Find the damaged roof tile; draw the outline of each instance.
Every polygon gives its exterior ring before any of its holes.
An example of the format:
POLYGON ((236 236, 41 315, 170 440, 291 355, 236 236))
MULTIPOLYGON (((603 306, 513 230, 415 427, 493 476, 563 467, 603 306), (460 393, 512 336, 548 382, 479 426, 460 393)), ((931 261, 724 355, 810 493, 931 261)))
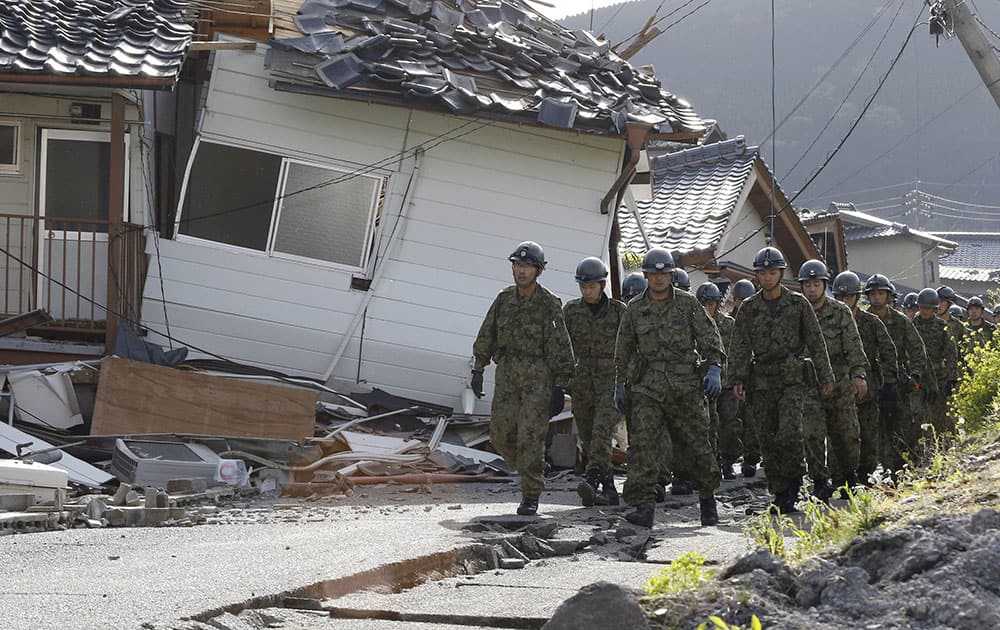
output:
POLYGON ((627 121, 647 123, 659 132, 699 134, 709 126, 683 100, 664 90, 653 74, 633 67, 613 51, 607 41, 585 31, 572 31, 538 14, 525 0, 306 0, 294 20, 303 37, 276 39, 267 65, 278 89, 315 92, 317 86, 327 85, 333 95, 402 104, 415 97, 423 107, 435 105, 446 111, 541 122, 551 126, 622 135, 627 121), (466 71, 473 75, 458 84, 452 71, 466 71), (304 63, 312 65, 313 72, 296 70, 304 63), (334 32, 344 38, 319 41, 334 32))
POLYGON ((192 14, 188 16, 189 5, 171 0, 105 0, 98 2, 54 2, 50 0, 21 0, 0 3, 0 73, 25 73, 59 75, 93 75, 153 78, 176 78, 193 35, 192 14))

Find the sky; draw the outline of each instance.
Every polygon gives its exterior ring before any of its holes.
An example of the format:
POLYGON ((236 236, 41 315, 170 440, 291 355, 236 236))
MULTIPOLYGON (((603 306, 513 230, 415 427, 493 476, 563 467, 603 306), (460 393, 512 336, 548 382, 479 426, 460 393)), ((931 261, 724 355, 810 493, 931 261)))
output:
POLYGON ((543 0, 552 7, 529 1, 541 12, 552 19, 560 19, 567 16, 580 14, 585 12, 589 12, 592 8, 599 9, 620 4, 632 0, 543 0))

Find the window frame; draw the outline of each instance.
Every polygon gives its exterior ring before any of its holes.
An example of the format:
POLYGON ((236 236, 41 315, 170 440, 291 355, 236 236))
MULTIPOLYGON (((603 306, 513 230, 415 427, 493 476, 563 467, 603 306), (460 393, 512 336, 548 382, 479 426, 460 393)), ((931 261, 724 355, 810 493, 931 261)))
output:
POLYGON ((174 238, 177 242, 197 244, 237 253, 348 272, 369 275, 370 264, 377 247, 377 238, 382 226, 376 227, 375 222, 380 194, 384 189, 388 195, 394 174, 381 169, 371 169, 357 176, 375 180, 379 185, 374 186, 372 200, 368 210, 362 262, 358 265, 352 265, 275 251, 274 246, 287 177, 289 163, 300 164, 346 174, 356 170, 347 165, 339 165, 287 155, 252 144, 199 135, 195 140, 185 171, 183 182, 179 195, 174 227, 174 238), (265 250, 255 249, 182 233, 181 228, 190 177, 202 142, 273 155, 281 158, 281 165, 275 188, 275 196, 269 223, 265 250))
POLYGON ((14 129, 14 139, 13 144, 14 160, 11 164, 5 163, 0 163, 0 176, 15 176, 22 175, 21 167, 22 149, 21 151, 22 133, 22 125, 21 121, 15 120, 0 120, 0 126, 5 127, 10 127, 14 129))

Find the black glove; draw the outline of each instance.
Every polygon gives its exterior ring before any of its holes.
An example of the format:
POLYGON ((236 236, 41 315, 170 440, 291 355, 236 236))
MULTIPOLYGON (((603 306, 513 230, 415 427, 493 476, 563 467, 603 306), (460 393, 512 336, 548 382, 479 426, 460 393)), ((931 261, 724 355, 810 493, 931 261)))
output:
POLYGON ((879 389, 877 393, 877 400, 883 403, 892 402, 894 399, 894 385, 891 383, 884 383, 879 389))
POLYGON ((551 394, 549 406, 549 418, 552 418, 562 412, 565 406, 565 389, 560 386, 554 386, 551 394))
POLYGON ((483 372, 479 371, 473 370, 470 386, 475 396, 480 399, 484 397, 483 382, 483 372))

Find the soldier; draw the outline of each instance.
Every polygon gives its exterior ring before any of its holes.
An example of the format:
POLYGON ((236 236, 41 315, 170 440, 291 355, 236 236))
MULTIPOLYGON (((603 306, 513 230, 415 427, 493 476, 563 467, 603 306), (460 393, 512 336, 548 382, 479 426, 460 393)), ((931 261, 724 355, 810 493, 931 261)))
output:
POLYGON ((930 374, 937 382, 937 391, 928 397, 930 421, 938 436, 954 432, 954 421, 948 416, 947 401, 957 383, 957 368, 958 354, 954 339, 949 332, 947 323, 935 314, 939 311, 939 293, 931 288, 924 288, 918 295, 918 315, 913 322, 922 339, 927 353, 930 374))
POLYGON ((994 305, 992 312, 994 323, 1000 327, 1000 303, 994 305))
POLYGON ((691 286, 689 275, 683 268, 676 268, 673 273, 673 278, 672 283, 674 287, 690 292, 691 286))
POLYGON ((584 506, 603 505, 618 505, 619 497, 615 485, 611 459, 612 433, 619 418, 612 396, 615 380, 614 354, 617 332, 626 304, 607 297, 605 290, 608 269, 597 257, 587 257, 578 264, 575 277, 579 285, 581 298, 569 301, 564 308, 564 317, 574 351, 576 366, 570 390, 573 404, 573 413, 580 435, 587 463, 584 480, 576 488, 584 506), (603 489, 599 495, 598 490, 603 484, 603 489))
POLYGON ((881 462, 893 475, 902 468, 905 462, 904 453, 914 452, 918 426, 925 414, 925 392, 936 389, 936 385, 928 370, 926 354, 923 342, 911 320, 888 305, 892 285, 887 277, 881 274, 873 274, 865 284, 864 289, 870 304, 869 312, 877 316, 884 324, 896 349, 897 371, 897 382, 891 400, 880 401, 880 442, 882 450, 881 462))
POLYGON ((912 320, 916 315, 918 310, 917 303, 917 293, 911 292, 906 294, 902 302, 902 311, 906 318, 912 320))
POLYGON ((985 309, 984 303, 981 297, 975 296, 968 300, 967 310, 969 318, 966 337, 966 352, 970 352, 974 348, 984 345, 993 339, 996 329, 996 325, 985 320, 983 316, 985 309))
MULTIPOLYGON (((712 422, 715 454, 721 465, 723 478, 728 480, 735 479, 733 465, 743 453, 742 438, 742 427, 738 414, 738 402, 726 381, 726 370, 723 368, 723 390, 718 398, 710 401, 710 412, 712 422)), ((722 295, 717 285, 712 282, 705 282, 697 288, 696 297, 716 324, 723 342, 724 349, 728 355, 735 320, 721 311, 722 295)))
POLYGON ((895 346, 885 326, 877 316, 859 308, 859 299, 862 292, 862 285, 857 275, 850 271, 844 271, 835 277, 832 290, 835 297, 850 308, 855 320, 870 367, 868 375, 869 389, 867 396, 857 403, 857 413, 860 430, 860 458, 857 472, 860 482, 867 485, 869 477, 875 470, 880 460, 881 448, 879 439, 881 428, 879 416, 879 404, 892 401, 898 372, 895 346))
POLYGON ((801 266, 798 277, 803 294, 812 306, 824 336, 829 359, 835 378, 832 396, 821 397, 817 387, 813 387, 805 401, 803 428, 808 469, 813 481, 813 495, 824 501, 828 501, 834 490, 829 484, 832 478, 836 486, 856 484, 855 472, 858 467, 860 452, 860 429, 857 416, 856 402, 867 396, 867 374, 869 366, 858 330, 850 309, 839 302, 827 299, 825 294, 829 277, 828 267, 820 260, 808 260, 801 266), (831 451, 830 466, 826 460, 827 440, 831 451))
POLYGON ((622 301, 626 304, 632 299, 645 291, 647 285, 647 281, 641 272, 630 272, 623 281, 621 292, 622 301))
POLYGON ((471 387, 477 397, 483 397, 483 371, 493 359, 497 364, 496 383, 491 412, 490 439, 497 451, 521 476, 522 501, 517 509, 518 515, 536 515, 541 492, 544 488, 543 465, 548 420, 564 408, 565 385, 571 380, 574 363, 572 347, 566 328, 560 299, 537 282, 546 265, 543 249, 537 243, 529 241, 520 244, 509 257, 515 284, 502 290, 490 306, 473 346, 474 359, 471 387))
POLYGON ((775 494, 774 505, 781 513, 794 512, 796 498, 805 469, 803 461, 805 454, 802 432, 802 418, 806 384, 804 357, 811 357, 825 397, 832 393, 834 379, 823 336, 814 312, 805 298, 782 287, 779 281, 787 265, 780 251, 772 247, 765 247, 756 254, 753 265, 760 291, 744 301, 737 314, 731 345, 730 378, 737 399, 749 401, 766 467, 769 489, 775 494))
MULTIPOLYGON (((760 448, 749 405, 744 401, 738 401, 738 416, 743 427, 742 442, 744 447, 743 460, 741 467, 741 474, 746 478, 751 478, 756 475, 757 465, 761 462, 760 448)), ((731 316, 735 318, 742 302, 757 291, 751 280, 741 279, 734 284, 731 292, 732 296, 731 316)))
POLYGON ((671 442, 691 466, 691 476, 699 492, 702 525, 713 525, 719 522, 714 492, 720 482, 720 472, 715 463, 709 439, 709 417, 705 396, 714 397, 721 392, 721 365, 724 358, 721 339, 715 325, 692 294, 671 286, 674 264, 670 251, 654 247, 645 254, 642 268, 648 282, 646 291, 631 301, 623 317, 618 336, 615 360, 618 371, 615 399, 620 411, 626 406, 626 382, 628 386, 632 456, 630 473, 624 489, 626 501, 637 509, 625 516, 632 523, 650 528, 654 521, 655 486, 659 472, 656 448, 661 442, 659 434, 667 430, 671 442), (702 362, 709 364, 705 376, 701 378, 702 362))
POLYGON ((961 312, 960 307, 953 311, 953 307, 957 306, 956 301, 957 297, 953 289, 947 286, 941 286, 936 290, 939 298, 939 303, 936 315, 946 322, 949 334, 958 349, 961 350, 964 344, 965 326, 961 320, 961 312))

